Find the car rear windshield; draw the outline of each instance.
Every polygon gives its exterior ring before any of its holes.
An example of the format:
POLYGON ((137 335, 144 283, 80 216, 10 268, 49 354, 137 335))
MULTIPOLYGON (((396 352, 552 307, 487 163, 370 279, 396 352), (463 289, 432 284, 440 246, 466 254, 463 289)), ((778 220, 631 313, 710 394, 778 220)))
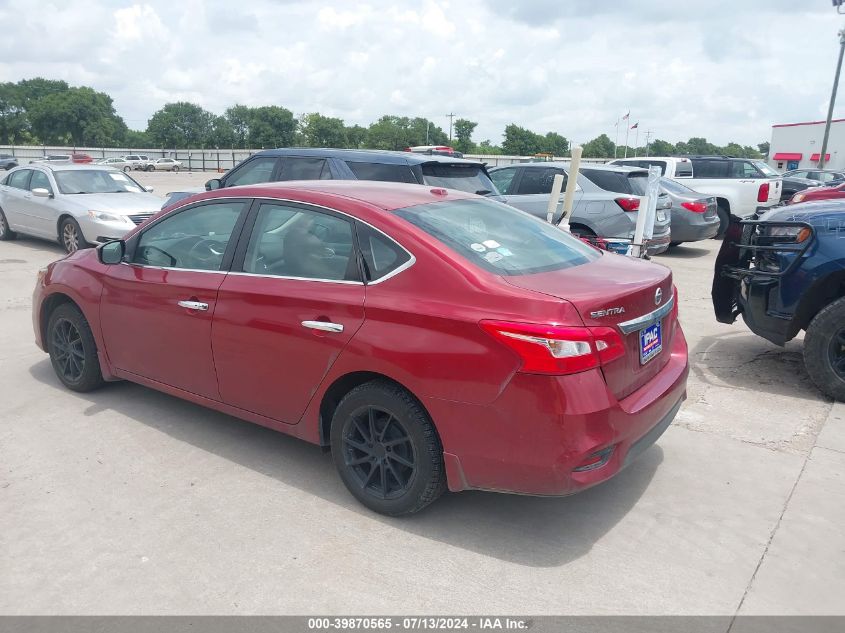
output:
POLYGON ((483 195, 499 195, 497 189, 480 165, 457 163, 427 163, 422 166, 424 184, 483 195))
POLYGON ((693 172, 692 163, 687 161, 679 161, 675 163, 675 177, 693 177, 693 172))
POLYGON ((53 172, 60 192, 69 195, 74 194, 144 192, 143 188, 132 179, 122 172, 114 170, 64 170, 53 172))
POLYGON ((648 172, 638 171, 634 171, 628 172, 607 170, 589 169, 582 169, 581 173, 597 186, 607 191, 631 195, 645 195, 645 186, 648 176, 648 172))
POLYGON ((590 262, 602 255, 596 250, 558 228, 504 204, 491 200, 474 199, 441 202, 398 209, 395 213, 415 226, 429 234, 473 264, 491 273, 508 276, 523 275, 564 269, 590 262))

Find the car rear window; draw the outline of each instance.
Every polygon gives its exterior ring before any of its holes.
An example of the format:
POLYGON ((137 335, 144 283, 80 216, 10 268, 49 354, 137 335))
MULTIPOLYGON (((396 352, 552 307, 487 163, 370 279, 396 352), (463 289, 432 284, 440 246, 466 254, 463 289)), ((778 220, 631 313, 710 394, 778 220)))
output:
POLYGON ((498 195, 497 189, 480 165, 457 163, 427 163, 422 166, 424 184, 483 195, 493 194, 498 195))
POLYGON ((600 252, 560 229, 504 204, 491 200, 474 199, 441 202, 398 209, 396 214, 435 238, 473 264, 491 273, 507 276, 523 275, 564 269, 590 262, 601 256, 600 252))
POLYGON ((590 169, 582 169, 581 173, 592 182, 599 187, 607 191, 631 195, 645 195, 645 182, 648 176, 648 172, 637 171, 627 172, 606 170, 590 169))
POLYGON ((368 162, 346 161, 346 163, 358 180, 365 180, 391 182, 410 183, 416 184, 416 180, 409 166, 404 164, 384 164, 368 162))

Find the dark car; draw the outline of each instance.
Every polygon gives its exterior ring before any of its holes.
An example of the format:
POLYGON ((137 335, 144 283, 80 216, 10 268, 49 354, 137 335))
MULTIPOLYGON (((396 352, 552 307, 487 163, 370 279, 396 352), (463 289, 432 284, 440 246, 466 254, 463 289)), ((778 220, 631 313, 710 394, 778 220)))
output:
POLYGON ((817 181, 823 184, 832 184, 838 181, 845 181, 845 172, 840 170, 822 169, 797 169, 785 172, 781 175, 784 177, 795 178, 799 178, 817 181))
POLYGON ((48 353, 59 380, 71 390, 88 391, 111 379, 127 379, 329 448, 341 479, 355 497, 375 511, 393 515, 417 512, 446 490, 483 489, 541 495, 568 495, 611 478, 653 444, 674 418, 685 396, 689 362, 669 268, 600 251, 544 222, 487 197, 436 187, 392 183, 303 181, 257 185, 203 193, 135 228, 126 238, 55 261, 39 274, 33 298, 33 322, 38 345, 48 353))
POLYGON ((842 238, 842 228, 845 224, 845 201, 828 201, 782 207, 769 212, 759 220, 743 221, 733 217, 716 261, 712 290, 712 299, 717 320, 724 323, 733 323, 740 314, 752 332, 778 345, 783 345, 804 329, 804 359, 808 373, 820 390, 839 401, 845 400, 845 242, 842 238))
POLYGON ((781 193, 781 202, 789 201, 795 194, 808 188, 819 187, 825 184, 821 181, 795 176, 788 176, 784 175, 782 179, 783 187, 781 193))
POLYGON ((662 177, 660 181, 661 190, 666 193, 671 201, 671 245, 675 246, 681 243, 690 242, 713 238, 717 235, 720 225, 717 201, 715 197, 700 193, 674 180, 662 177))
POLYGON ((0 169, 10 170, 19 165, 18 161, 14 156, 7 154, 0 154, 0 169))

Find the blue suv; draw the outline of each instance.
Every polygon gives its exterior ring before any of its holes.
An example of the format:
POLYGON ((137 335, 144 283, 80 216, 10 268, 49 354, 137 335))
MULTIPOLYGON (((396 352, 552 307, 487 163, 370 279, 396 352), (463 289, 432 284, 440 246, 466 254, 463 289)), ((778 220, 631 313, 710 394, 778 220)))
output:
POLYGON ((778 345, 784 345, 802 330, 806 331, 803 354, 808 374, 821 391, 837 400, 845 401, 845 201, 821 201, 776 208, 756 220, 742 221, 733 215, 716 261, 712 289, 712 299, 717 321, 732 324, 740 314, 752 332, 778 345))

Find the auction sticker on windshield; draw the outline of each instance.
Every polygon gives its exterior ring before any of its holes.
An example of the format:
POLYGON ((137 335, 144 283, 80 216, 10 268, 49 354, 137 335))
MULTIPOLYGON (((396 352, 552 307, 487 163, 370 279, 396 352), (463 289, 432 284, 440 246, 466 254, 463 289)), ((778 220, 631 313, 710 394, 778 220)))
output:
POLYGON ((662 335, 661 320, 657 322, 639 332, 640 348, 640 360, 641 364, 645 364, 662 351, 662 335))

